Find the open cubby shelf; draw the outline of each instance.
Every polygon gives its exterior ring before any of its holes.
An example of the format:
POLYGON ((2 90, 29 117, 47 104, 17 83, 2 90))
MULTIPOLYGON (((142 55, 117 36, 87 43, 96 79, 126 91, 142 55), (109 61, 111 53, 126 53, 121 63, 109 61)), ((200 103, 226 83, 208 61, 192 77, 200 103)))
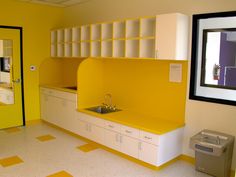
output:
POLYGON ((176 51, 184 45, 182 44, 187 44, 187 39, 183 35, 187 36, 177 31, 177 30, 187 26, 188 20, 186 20, 186 15, 175 13, 171 14, 165 14, 152 17, 148 17, 116 21, 112 22, 92 24, 69 28, 51 30, 51 56, 56 58, 65 57, 98 57, 131 58, 159 58, 158 54, 161 54, 161 57, 171 59, 175 59, 175 56, 169 56, 170 51, 176 51), (168 46, 171 41, 175 41, 176 39, 183 41, 178 42, 177 40, 175 47, 170 50, 162 47, 168 46), (167 29, 166 25, 165 20, 169 21, 167 29), (164 30, 165 34, 161 34, 164 30))

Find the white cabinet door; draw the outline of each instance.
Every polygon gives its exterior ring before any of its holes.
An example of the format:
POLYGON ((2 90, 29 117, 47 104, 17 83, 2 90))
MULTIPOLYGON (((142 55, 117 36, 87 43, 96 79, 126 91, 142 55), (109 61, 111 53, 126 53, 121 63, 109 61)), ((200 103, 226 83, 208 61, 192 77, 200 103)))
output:
POLYGON ((122 135, 120 136, 121 148, 121 152, 122 152, 128 155, 133 157, 138 158, 139 150, 139 140, 137 139, 122 135))
POLYGON ((41 113, 41 118, 44 120, 48 121, 49 119, 49 113, 48 115, 49 110, 48 99, 48 95, 41 93, 40 95, 40 99, 41 113))
POLYGON ((180 60, 187 59, 188 31, 188 16, 178 13, 172 13, 170 14, 165 14, 157 15, 156 28, 156 40, 157 40, 156 44, 157 58, 160 59, 175 59, 180 60))
POLYGON ((104 130, 104 145, 108 146, 110 148, 120 151, 120 142, 119 137, 120 139, 120 134, 116 132, 105 129, 104 130))
POLYGON ((157 162, 158 158, 157 160, 158 156, 157 158, 158 151, 158 147, 154 145, 148 143, 142 142, 140 142, 139 153, 139 159, 145 162, 149 163, 153 165, 157 165, 157 162))
POLYGON ((104 129, 101 127, 91 124, 89 126, 90 136, 89 134, 90 139, 98 143, 103 144, 104 144, 104 129))
POLYGON ((60 113, 60 117, 58 118, 62 118, 61 119, 59 123, 59 127, 60 126, 66 129, 66 130, 73 131, 76 121, 75 120, 75 111, 76 103, 72 101, 64 99, 61 99, 60 102, 60 108, 59 106, 58 110, 60 113))
POLYGON ((77 129, 75 133, 80 134, 78 135, 82 136, 86 138, 89 138, 90 133, 89 132, 89 124, 86 122, 82 121, 78 119, 77 120, 77 129))
POLYGON ((41 101, 41 115, 42 119, 43 119, 51 123, 56 124, 57 124, 58 113, 58 109, 57 109, 59 105, 59 104, 58 100, 51 96, 46 94, 42 94, 41 101))

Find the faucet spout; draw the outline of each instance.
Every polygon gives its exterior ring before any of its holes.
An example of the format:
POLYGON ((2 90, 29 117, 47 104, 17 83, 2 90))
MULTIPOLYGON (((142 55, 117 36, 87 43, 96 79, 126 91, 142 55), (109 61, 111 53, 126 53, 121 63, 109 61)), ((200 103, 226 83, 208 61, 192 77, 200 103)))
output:
POLYGON ((105 94, 104 98, 105 104, 104 105, 110 108, 112 108, 113 107, 112 102, 112 95, 108 93, 109 94, 105 94))

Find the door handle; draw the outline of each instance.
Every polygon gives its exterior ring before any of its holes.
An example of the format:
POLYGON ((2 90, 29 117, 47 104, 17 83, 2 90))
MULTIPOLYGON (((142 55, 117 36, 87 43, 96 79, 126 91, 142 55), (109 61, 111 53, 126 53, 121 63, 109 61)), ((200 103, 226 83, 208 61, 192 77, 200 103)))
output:
POLYGON ((15 83, 20 83, 21 81, 21 79, 13 79, 12 82, 15 83))

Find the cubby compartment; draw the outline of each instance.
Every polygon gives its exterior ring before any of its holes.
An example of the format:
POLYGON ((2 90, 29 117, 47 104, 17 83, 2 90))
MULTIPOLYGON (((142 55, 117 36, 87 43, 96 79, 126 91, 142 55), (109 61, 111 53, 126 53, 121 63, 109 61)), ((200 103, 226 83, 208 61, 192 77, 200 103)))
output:
POLYGON ((72 28, 67 28, 65 29, 64 30, 64 42, 69 43, 67 42, 72 42, 72 28))
POLYGON ((143 58, 155 58, 155 40, 153 39, 144 39, 140 40, 140 56, 138 57, 143 58))
POLYGON ((140 27, 140 20, 138 19, 134 19, 136 20, 127 20, 126 23, 126 38, 135 38, 139 37, 140 27))
POLYGON ((138 58, 139 56, 139 40, 127 40, 126 43, 126 57, 131 58, 138 58))
POLYGON ((90 42, 81 42, 81 57, 89 57, 90 55, 90 42))
POLYGON ((80 32, 81 34, 80 29, 79 27, 75 27, 73 28, 72 29, 72 42, 78 42, 82 39, 80 39, 80 32))
POLYGON ((143 17, 134 19, 120 20, 112 22, 100 23, 62 29, 55 29, 51 31, 51 56, 54 57, 90 57, 88 56, 97 57, 116 57, 139 58, 177 59, 186 59, 187 53, 186 47, 188 43, 187 35, 188 31, 188 16, 178 13, 173 13, 169 14, 161 14, 157 16, 149 17, 143 17), (172 41, 176 41, 174 45, 172 41))
POLYGON ((125 57, 125 40, 114 40, 113 43, 113 57, 125 57))
POLYGON ((91 26, 91 40, 101 40, 101 24, 94 24, 92 25, 91 26))
POLYGON ((80 43, 78 42, 73 42, 72 45, 72 57, 80 57, 80 43))
POLYGON ((88 25, 84 26, 82 26, 81 29, 81 41, 89 41, 90 39, 90 26, 88 25))
POLYGON ((141 19, 141 37, 155 37, 156 22, 156 18, 154 17, 152 18, 145 18, 141 19))
POLYGON ((123 21, 119 21, 121 22, 114 22, 113 27, 114 28, 113 31, 113 37, 114 39, 118 39, 125 38, 125 22, 123 21))
POLYGON ((104 57, 112 57, 112 41, 102 41, 102 51, 101 56, 104 57))
POLYGON ((57 45, 55 44, 51 44, 51 57, 56 57, 57 55, 57 45))
POLYGON ((57 30, 57 34, 56 32, 57 36, 57 43, 63 43, 64 41, 64 29, 61 29, 57 30))
POLYGON ((64 57, 64 44, 62 43, 58 43, 57 46, 57 57, 64 57))
POLYGON ((72 43, 65 43, 64 46, 64 57, 72 57, 72 43))
POLYGON ((52 30, 51 33, 51 43, 53 44, 57 43, 57 30, 52 30))
POLYGON ((91 43, 91 57, 100 57, 101 55, 101 42, 99 41, 94 41, 92 42, 91 43))
POLYGON ((104 23, 106 24, 102 24, 102 40, 112 39, 113 35, 112 36, 113 28, 113 24, 111 23, 104 23))

